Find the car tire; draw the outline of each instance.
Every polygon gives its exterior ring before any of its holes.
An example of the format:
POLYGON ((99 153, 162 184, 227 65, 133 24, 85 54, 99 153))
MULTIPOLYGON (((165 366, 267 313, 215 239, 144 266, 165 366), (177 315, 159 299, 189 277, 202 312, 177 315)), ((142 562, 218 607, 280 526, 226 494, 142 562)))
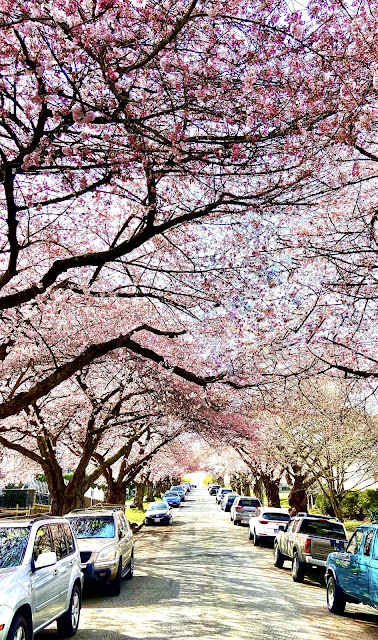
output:
POLYGON ((116 576, 110 583, 108 583, 107 587, 108 594, 112 596, 116 596, 120 595, 121 587, 121 576, 122 564, 122 560, 120 559, 116 576))
POLYGON ((253 535, 249 527, 249 530, 248 537, 251 542, 253 539, 253 535))
POLYGON ((235 519, 233 519, 233 524, 236 526, 238 523, 239 522, 235 519))
POLYGON ((133 578, 134 572, 134 552, 132 552, 128 567, 128 570, 125 576, 124 577, 125 580, 130 580, 133 578))
POLYGON ((59 636, 63 638, 75 636, 79 625, 79 623, 81 604, 81 594, 78 586, 74 584, 72 591, 68 610, 61 616, 57 620, 57 628, 59 636))
POLYGON ((344 613, 345 608, 346 604, 346 600, 345 595, 343 591, 337 584, 335 579, 333 575, 330 575, 327 581, 327 605, 330 612, 340 615, 344 613))
POLYGON ((274 550, 274 566, 278 568, 282 568, 284 564, 284 557, 277 545, 275 545, 274 550))
POLYGON ((260 536, 257 535, 255 530, 254 529, 253 538, 253 542, 254 546, 259 546, 260 540, 260 536))
POLYGON ((29 640, 32 636, 31 630, 29 630, 28 624, 23 616, 19 614, 16 614, 13 619, 8 632, 6 640, 29 640))
POLYGON ((298 555, 297 551, 295 551, 293 556, 292 563, 292 577, 295 582, 303 582, 305 575, 305 563, 301 562, 298 555))

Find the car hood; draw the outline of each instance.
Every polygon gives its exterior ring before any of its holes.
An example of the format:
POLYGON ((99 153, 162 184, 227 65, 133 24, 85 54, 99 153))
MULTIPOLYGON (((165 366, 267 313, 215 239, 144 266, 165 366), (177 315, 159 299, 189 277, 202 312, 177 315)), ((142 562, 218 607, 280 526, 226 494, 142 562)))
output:
POLYGON ((11 567, 7 568, 4 568, 0 569, 0 588, 4 587, 3 586, 3 582, 8 579, 9 579, 10 576, 14 576, 14 574, 21 571, 21 567, 11 567))
POLYGON ((80 552, 85 551, 97 551, 105 547, 116 544, 116 538, 92 538, 84 539, 86 538, 81 538, 77 539, 79 550, 80 552))
POLYGON ((29 590, 30 580, 30 566, 24 566, 0 569, 0 606, 5 605, 13 607, 18 600, 29 590))

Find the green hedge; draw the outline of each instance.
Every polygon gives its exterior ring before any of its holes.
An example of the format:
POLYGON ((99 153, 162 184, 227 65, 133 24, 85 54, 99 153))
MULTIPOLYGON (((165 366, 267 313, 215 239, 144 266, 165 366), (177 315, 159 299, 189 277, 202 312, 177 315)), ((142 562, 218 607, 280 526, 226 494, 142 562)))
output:
MULTIPOLYGON (((378 509, 378 489, 367 489, 363 491, 348 491, 345 496, 342 503, 342 510, 345 517, 358 520, 362 520, 378 509)), ((315 503, 315 507, 325 514, 334 515, 330 502, 324 494, 319 494, 316 498, 315 503)))

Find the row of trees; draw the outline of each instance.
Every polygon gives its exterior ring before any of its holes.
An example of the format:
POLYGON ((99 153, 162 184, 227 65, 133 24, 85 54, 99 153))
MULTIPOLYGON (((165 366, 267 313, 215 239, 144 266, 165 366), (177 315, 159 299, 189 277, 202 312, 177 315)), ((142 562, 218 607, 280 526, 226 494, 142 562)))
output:
MULTIPOLYGON (((261 479, 275 501, 277 468, 285 469, 295 486, 306 486, 311 479, 294 445, 322 428, 329 430, 323 442, 332 440, 335 425, 365 437, 354 395, 350 410, 339 418, 336 410, 320 418, 324 392, 316 391, 316 410, 299 411, 306 384, 309 375, 335 374, 328 393, 339 384, 337 374, 368 381, 367 395, 375 393, 378 357, 376 331, 376 194, 378 79, 376 3, 309 2, 303 13, 282 0, 170 0, 159 2, 17 0, 1 6, 0 123, 0 442, 5 450, 23 456, 47 475, 56 513, 80 503, 85 488, 101 477, 106 478, 109 500, 120 501, 127 482, 180 433, 201 434, 212 446, 226 438, 261 479), (63 470, 74 468, 72 482, 65 487, 63 470), (273 464, 267 450, 281 463, 273 464)), ((332 491, 321 474, 323 491, 332 491)))

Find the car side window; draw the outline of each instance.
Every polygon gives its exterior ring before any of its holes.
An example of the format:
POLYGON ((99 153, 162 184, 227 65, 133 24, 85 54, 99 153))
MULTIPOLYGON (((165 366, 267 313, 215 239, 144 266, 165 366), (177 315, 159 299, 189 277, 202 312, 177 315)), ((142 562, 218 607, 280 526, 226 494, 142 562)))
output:
POLYGON ((67 548, 68 554, 69 555, 75 552, 75 545, 71 529, 69 525, 65 523, 65 524, 61 525, 63 529, 66 541, 67 548))
POLYGON ((368 530, 366 534, 364 543, 363 554, 365 556, 370 556, 372 547, 372 544, 374 536, 375 531, 373 530, 368 530))
POLYGON ((356 554, 358 554, 360 551, 361 544, 363 536, 363 531, 359 529, 357 529, 350 540, 346 550, 347 553, 356 554))
POLYGON ((62 525, 58 524, 51 524, 50 527, 55 553, 56 551, 57 559, 59 560, 67 556, 66 537, 65 539, 64 531, 62 525))
POLYGON ((47 525, 38 528, 35 539, 33 547, 33 557, 34 561, 43 553, 47 552, 51 552, 54 550, 52 544, 49 528, 47 525))

